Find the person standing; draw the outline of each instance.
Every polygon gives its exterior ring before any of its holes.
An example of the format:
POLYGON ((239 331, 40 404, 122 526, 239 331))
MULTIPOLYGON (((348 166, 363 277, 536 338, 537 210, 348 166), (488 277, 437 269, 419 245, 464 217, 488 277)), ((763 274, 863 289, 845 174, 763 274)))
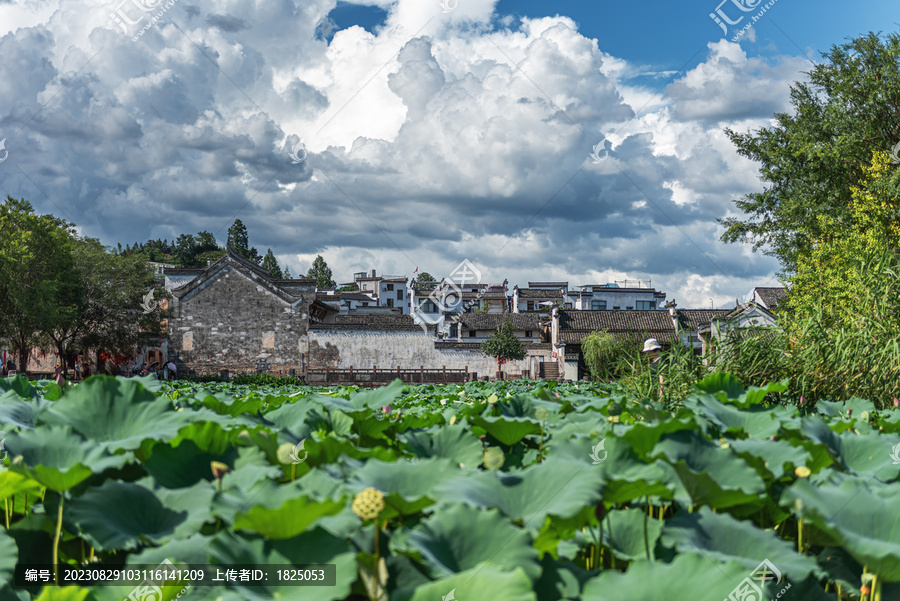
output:
POLYGON ((170 378, 173 380, 178 379, 176 378, 177 372, 176 366, 173 361, 169 361, 166 365, 167 368, 170 375, 170 378))
POLYGON ((661 361, 661 346, 656 338, 649 338, 644 341, 643 351, 650 359, 650 373, 654 375, 658 374, 659 384, 659 399, 661 400, 663 396, 663 391, 664 377, 661 371, 662 364, 661 361))

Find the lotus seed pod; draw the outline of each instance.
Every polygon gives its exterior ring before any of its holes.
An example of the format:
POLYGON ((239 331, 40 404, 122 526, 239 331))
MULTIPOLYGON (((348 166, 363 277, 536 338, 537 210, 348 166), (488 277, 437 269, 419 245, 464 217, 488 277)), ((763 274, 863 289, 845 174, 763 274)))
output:
POLYGON ((602 521, 607 513, 607 510, 604 503, 600 502, 599 504, 595 506, 594 510, 594 514, 598 521, 602 521))
POLYGON ((503 451, 495 447, 491 447, 485 452, 483 462, 484 467, 490 470, 497 470, 501 468, 506 460, 503 451))
POLYGON ((549 418, 549 413, 546 409, 542 408, 538 408, 535 413, 535 417, 540 421, 545 421, 549 418))
POLYGON ((808 478, 811 474, 811 469, 806 466, 800 466, 795 469, 795 475, 800 478, 808 478))
POLYGON ((364 520, 376 519, 385 506, 383 494, 375 488, 369 487, 357 494, 352 503, 352 509, 357 516, 364 520))
POLYGON ((237 440, 242 443, 248 444, 252 444, 253 440, 248 430, 244 429, 238 434, 237 440))
POLYGON ((496 394, 492 394, 487 398, 488 403, 493 404, 497 402, 498 398, 496 394))
POLYGON ((277 452, 277 458, 280 464, 289 464, 293 463, 294 459, 293 458, 294 446, 289 443, 284 443, 278 447, 277 452))
POLYGON ((848 409, 848 418, 852 416, 852 410, 853 412, 852 408, 850 409, 848 409))

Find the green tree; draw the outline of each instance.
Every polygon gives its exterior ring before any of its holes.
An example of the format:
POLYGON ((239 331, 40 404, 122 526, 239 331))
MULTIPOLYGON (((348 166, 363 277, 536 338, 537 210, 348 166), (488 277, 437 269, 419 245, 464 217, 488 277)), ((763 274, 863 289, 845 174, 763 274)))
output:
POLYGON ((282 279, 284 276, 272 251, 271 248, 269 248, 261 263, 261 267, 265 270, 269 272, 270 277, 274 279, 282 279))
POLYGON ((336 284, 332 278, 332 271, 328 266, 322 255, 318 255, 309 270, 306 277, 315 280, 318 289, 336 288, 336 284))
POLYGON ((249 237, 247 228, 240 219, 236 219, 232 226, 228 230, 227 246, 239 255, 253 262, 258 265, 261 263, 262 258, 255 247, 249 247, 249 237))
POLYGON ((97 239, 72 237, 70 241, 74 262, 71 272, 78 281, 71 295, 65 299, 65 319, 43 327, 42 332, 52 343, 61 357, 65 357, 72 346, 79 350, 89 348, 115 355, 129 355, 134 353, 139 345, 149 337, 161 335, 161 320, 167 313, 156 308, 162 297, 162 289, 157 289, 151 297, 147 296, 155 281, 154 273, 142 255, 122 256, 109 251, 97 239), (145 309, 149 306, 155 307, 150 312, 145 309))
POLYGON ((28 200, 8 197, 0 207, 0 335, 8 339, 19 358, 19 369, 26 370, 29 350, 36 347, 48 348, 47 339, 41 335, 43 331, 70 318, 72 309, 69 305, 77 295, 77 284, 72 275, 73 259, 69 241, 73 231, 73 225, 51 215, 37 216, 28 200))
POLYGON ((503 321, 498 329, 491 338, 482 343, 481 348, 484 353, 495 358, 498 363, 498 371, 502 371, 502 363, 507 360, 519 360, 524 358, 526 353, 523 343, 516 337, 514 328, 508 317, 504 317, 503 321))
POLYGON ((283 274, 284 279, 288 280, 293 278, 291 274, 288 266, 285 266, 283 274))
POLYGON ((593 332, 582 340, 581 344, 582 354, 585 364, 590 372, 593 379, 605 382, 612 379, 619 379, 627 365, 624 360, 633 354, 633 343, 629 343, 620 339, 608 332, 602 330, 593 332))
POLYGON ((186 268, 197 267, 199 264, 196 258, 199 247, 196 239, 193 235, 187 234, 182 234, 176 239, 175 248, 174 261, 179 265, 186 268))
POLYGON ((432 275, 427 272, 422 272, 417 276, 416 280, 417 284, 421 284, 432 283, 436 281, 432 275))
POLYGON ((791 90, 792 114, 776 114, 776 126, 749 133, 726 132, 740 154, 761 164, 760 175, 767 187, 763 192, 750 194, 735 203, 747 218, 726 218, 719 221, 727 228, 722 237, 723 242, 752 242, 754 250, 765 247, 765 253, 779 257, 785 275, 796 271, 798 261, 811 252, 814 242, 828 233, 822 228, 831 227, 818 218, 825 217, 838 228, 849 228, 853 221, 849 201, 851 188, 860 181, 873 152, 892 148, 900 138, 900 35, 893 34, 884 39, 871 32, 841 46, 834 46, 824 62, 809 71, 809 83, 796 83, 791 90))

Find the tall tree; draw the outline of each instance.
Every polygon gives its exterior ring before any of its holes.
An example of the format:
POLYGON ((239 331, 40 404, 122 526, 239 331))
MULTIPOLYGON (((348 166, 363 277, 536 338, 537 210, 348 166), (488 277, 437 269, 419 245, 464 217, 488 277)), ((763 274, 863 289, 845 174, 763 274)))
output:
POLYGON ((283 275, 284 279, 292 279, 292 277, 288 266, 285 266, 283 275))
POLYGON ((236 219, 232 226, 228 230, 227 246, 239 255, 259 265, 262 259, 256 248, 249 246, 249 237, 247 228, 240 219, 236 219))
POLYGON ((336 288, 336 284, 332 278, 332 271, 328 266, 322 255, 318 255, 314 261, 306 276, 307 278, 316 280, 317 289, 336 288))
POLYGON ((154 283, 154 274, 142 255, 121 256, 110 252, 95 238, 72 238, 70 242, 74 260, 72 273, 77 279, 76 291, 66 303, 68 312, 65 319, 42 329, 43 334, 52 342, 60 357, 65 357, 73 346, 79 350, 88 347, 114 355, 131 355, 144 339, 161 334, 161 320, 164 314, 158 307, 161 295, 158 289, 151 299, 146 296, 154 283))
POLYGON ((41 337, 41 331, 66 319, 72 309, 65 304, 74 297, 72 273, 73 259, 68 241, 73 231, 73 225, 51 215, 37 216, 28 201, 7 196, 7 200, 0 207, 0 335, 9 339, 19 358, 19 369, 26 370, 29 350, 35 347, 46 347, 46 339, 41 337))
POLYGON ((519 360, 524 358, 526 353, 523 344, 515 335, 515 331, 511 322, 508 317, 504 317, 503 321, 498 329, 491 338, 482 343, 481 348, 484 353, 495 358, 498 363, 498 371, 502 371, 502 363, 508 360, 519 360))
POLYGON ((274 279, 282 279, 284 276, 272 251, 271 248, 269 248, 261 263, 261 267, 265 270, 269 272, 270 277, 274 279))
POLYGON ((189 268, 199 266, 196 257, 199 247, 196 238, 190 234, 181 234, 177 239, 175 246, 175 251, 174 258, 176 263, 182 267, 189 268))
POLYGON ((416 280, 417 284, 432 283, 436 281, 432 275, 427 272, 422 272, 417 276, 416 280))
POLYGON ((851 188, 864 178, 863 167, 868 164, 874 151, 891 149, 900 139, 900 35, 893 34, 884 39, 871 32, 841 46, 834 46, 825 63, 816 65, 809 74, 809 83, 796 83, 791 90, 792 114, 776 114, 776 126, 749 133, 726 132, 741 154, 761 164, 760 174, 767 187, 763 192, 750 194, 734 203, 747 217, 720 219, 727 228, 722 237, 723 242, 752 242, 754 250, 762 249, 780 259, 784 274, 794 273, 800 258, 809 255, 814 240, 826 234, 819 217, 827 217, 839 227, 850 227, 852 220, 850 206, 851 188))

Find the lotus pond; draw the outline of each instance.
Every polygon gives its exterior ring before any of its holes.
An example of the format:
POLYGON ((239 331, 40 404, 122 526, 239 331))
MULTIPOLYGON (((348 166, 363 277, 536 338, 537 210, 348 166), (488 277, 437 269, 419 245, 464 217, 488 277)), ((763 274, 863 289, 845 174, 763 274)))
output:
POLYGON ((880 412, 866 399, 801 407, 778 402, 786 383, 746 391, 729 375, 710 376, 675 410, 627 396, 613 385, 519 381, 438 386, 393 384, 376 389, 186 383, 96 376, 62 390, 50 382, 29 383, 21 377, 0 380, 0 497, 4 511, 0 533, 0 600, 121 601, 296 599, 306 601, 488 601, 627 600, 631 601, 900 599, 900 411, 880 412), (13 575, 16 564, 52 566, 54 556, 62 566, 196 565, 334 565, 334 586, 191 586, 185 581, 136 592, 134 586, 15 585, 13 575))

